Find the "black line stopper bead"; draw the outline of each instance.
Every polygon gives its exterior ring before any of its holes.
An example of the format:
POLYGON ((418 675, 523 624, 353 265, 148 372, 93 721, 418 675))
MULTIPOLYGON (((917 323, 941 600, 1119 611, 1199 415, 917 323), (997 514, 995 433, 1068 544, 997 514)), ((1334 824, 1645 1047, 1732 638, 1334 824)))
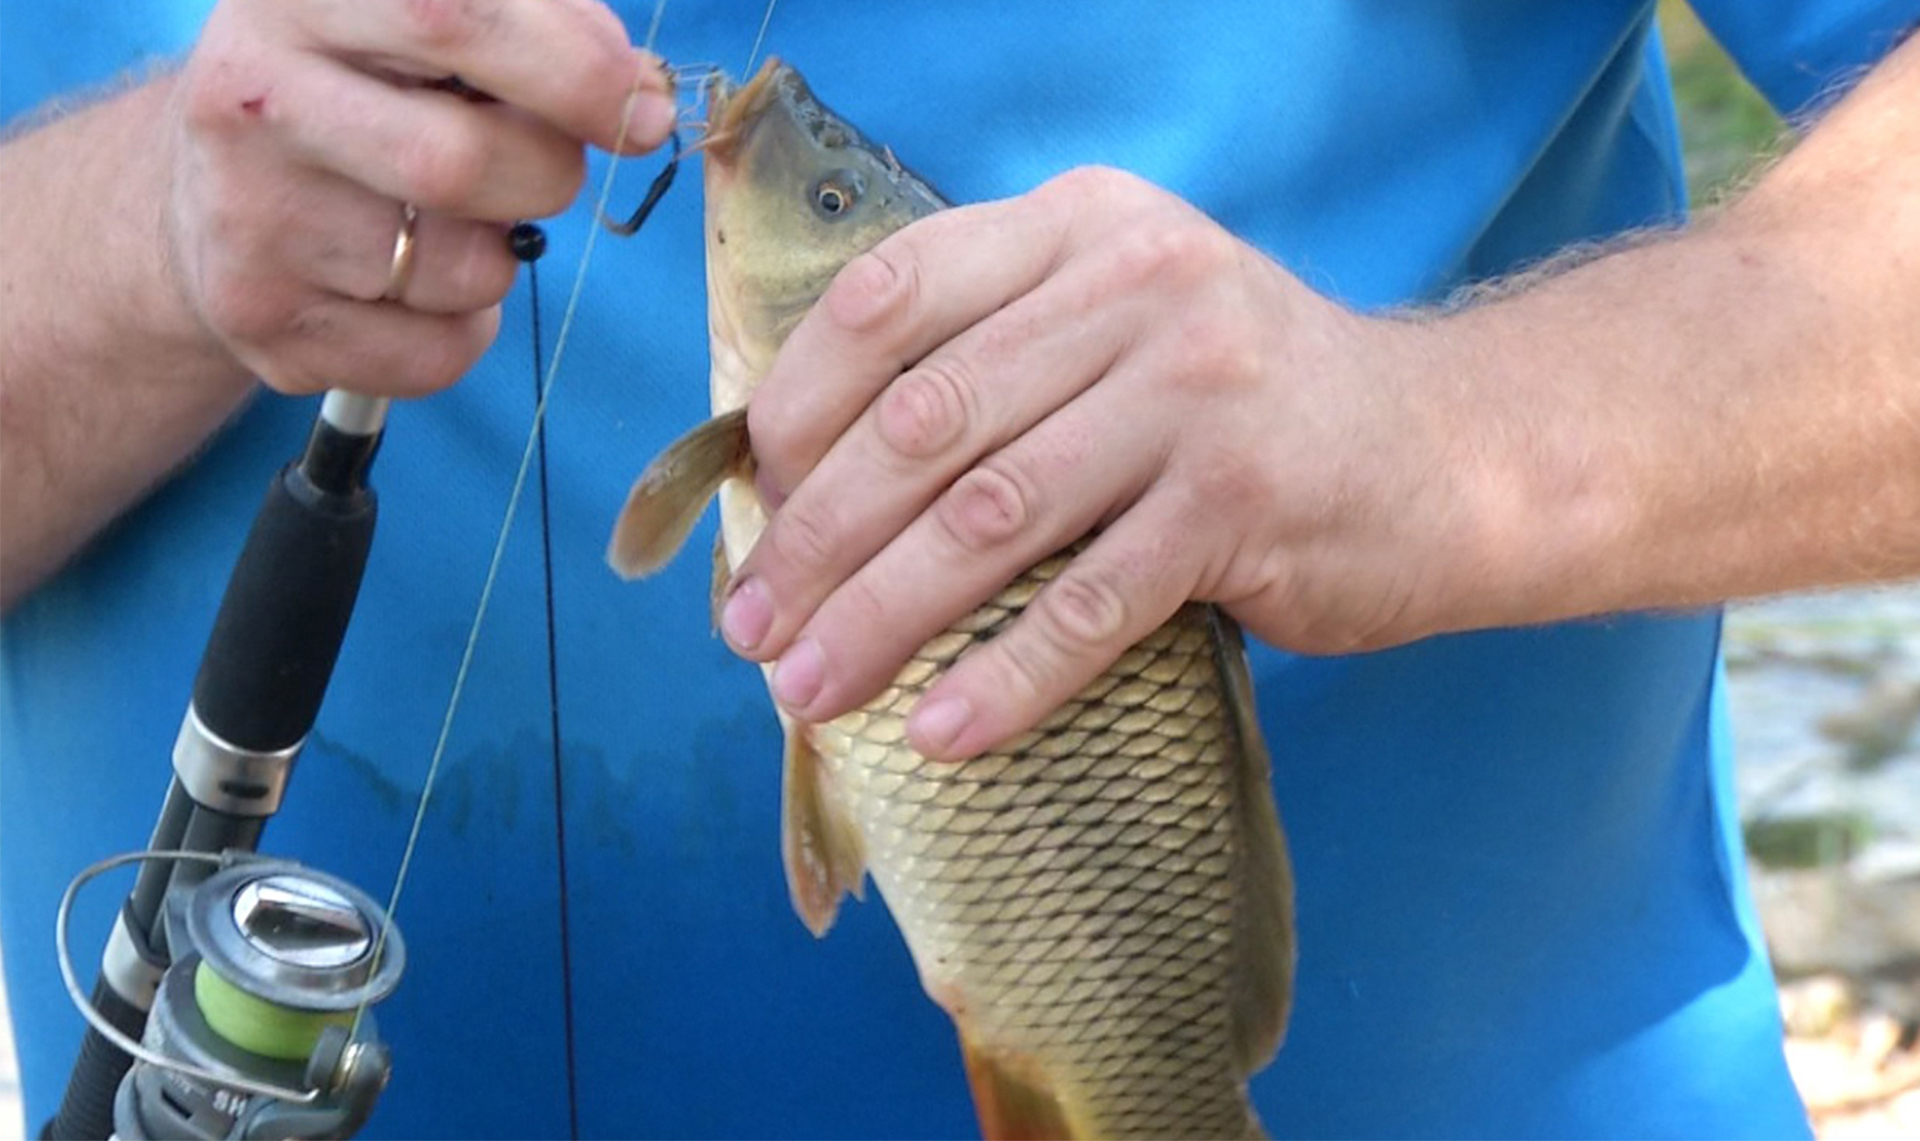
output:
POLYGON ((521 221, 512 226, 507 235, 509 248, 515 258, 526 263, 533 263, 545 253, 547 246, 547 239, 543 228, 533 222, 521 221))

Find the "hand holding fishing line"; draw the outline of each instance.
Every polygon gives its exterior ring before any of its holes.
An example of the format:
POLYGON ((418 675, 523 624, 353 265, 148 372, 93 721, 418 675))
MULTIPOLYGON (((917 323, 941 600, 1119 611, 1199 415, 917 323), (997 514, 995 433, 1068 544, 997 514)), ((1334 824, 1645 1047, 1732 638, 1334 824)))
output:
POLYGON ((938 755, 969 756, 1033 724, 1191 598, 1220 602, 1261 638, 1308 651, 1391 645, 1432 631, 1446 567, 1462 565, 1457 489, 1427 473, 1472 469, 1451 393, 1413 383, 1416 326, 1354 317, 1175 197, 1116 171, 1081 170, 1012 200, 935 214, 850 265, 792 336, 749 407, 763 487, 789 496, 739 575, 723 624, 732 645, 757 660, 779 659, 773 686, 789 709, 811 721, 834 716, 873 694, 913 649, 1034 563, 1096 528, 1102 533, 1011 629, 971 655, 928 695, 909 726, 920 746, 938 755))
POLYGON ((596 0, 503 0, 458 4, 227 1, 214 11, 173 92, 175 175, 168 221, 179 283, 192 309, 233 357, 272 387, 295 394, 336 386, 381 395, 418 396, 452 384, 491 343, 517 266, 501 237, 506 224, 563 211, 581 188, 585 145, 637 153, 664 142, 675 116, 667 78, 655 57, 633 46, 617 16, 596 0))

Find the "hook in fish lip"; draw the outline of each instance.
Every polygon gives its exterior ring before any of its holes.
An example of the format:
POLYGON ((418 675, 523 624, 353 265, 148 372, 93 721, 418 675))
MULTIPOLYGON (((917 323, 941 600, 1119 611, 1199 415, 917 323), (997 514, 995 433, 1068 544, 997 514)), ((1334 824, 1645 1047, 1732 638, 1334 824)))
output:
POLYGON ((672 147, 672 154, 666 164, 654 178, 640 204, 625 222, 618 221, 602 212, 599 219, 602 225, 611 232, 624 237, 633 235, 644 223, 670 188, 677 172, 683 151, 681 133, 676 129, 669 136, 672 147))
POLYGON ((780 76, 793 73, 775 56, 768 56, 754 75, 744 83, 736 83, 723 72, 710 78, 703 93, 707 110, 708 128, 698 142, 713 155, 725 157, 744 124, 754 119, 768 100, 776 98, 780 76))

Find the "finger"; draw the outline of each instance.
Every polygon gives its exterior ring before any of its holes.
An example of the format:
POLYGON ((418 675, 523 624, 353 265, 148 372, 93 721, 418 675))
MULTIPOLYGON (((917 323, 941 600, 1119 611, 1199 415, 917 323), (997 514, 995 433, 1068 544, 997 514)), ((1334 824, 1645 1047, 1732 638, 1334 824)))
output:
POLYGON ((416 222, 411 271, 404 275, 398 295, 390 294, 395 256, 392 239, 382 258, 377 245, 372 263, 357 263, 362 289, 342 292, 355 299, 389 301, 426 313, 461 314, 497 306, 514 285, 521 265, 511 254, 504 227, 422 212, 416 222), (378 292, 369 293, 366 286, 371 284, 378 292))
POLYGON ((1193 548, 1176 539, 1191 522, 1191 504, 1177 495, 1150 495, 1062 569, 1012 625, 970 651, 924 695, 907 720, 908 741, 926 757, 959 761, 986 752, 1036 727, 1175 613, 1194 591, 1193 548))
POLYGON ((672 127, 675 109, 666 74, 657 57, 633 47, 620 21, 604 5, 586 0, 467 0, 432 3, 376 3, 365 0, 331 0, 302 6, 294 15, 316 47, 358 62, 384 63, 416 74, 457 75, 468 85, 531 113, 571 135, 605 149, 644 150, 659 145, 672 127))
POLYGON ((1115 416, 1109 402, 1090 398, 1064 408, 1010 445, 974 466, 898 537, 826 600, 772 672, 774 696, 791 712, 809 721, 825 721, 870 700, 927 641, 993 597, 1023 572, 1068 547, 1137 498, 1158 474, 1163 447, 1159 426, 1147 418, 1115 416))
POLYGON ((399 87, 320 56, 291 56, 257 114, 277 125, 291 153, 306 164, 340 174, 389 198, 412 202, 425 209, 503 223, 558 213, 574 200, 585 174, 580 144, 559 130, 506 104, 474 102, 445 91, 399 87))
POLYGON ((462 314, 423 313, 399 306, 317 295, 305 299, 271 336, 236 342, 235 353, 267 386, 289 394, 308 394, 335 387, 378 396, 417 397, 444 389, 460 379, 491 343, 500 323, 498 307, 462 314))
MULTIPOLYGON (((932 354, 891 383, 774 513, 767 530, 741 567, 723 617, 723 632, 737 651, 762 661, 779 653, 821 602, 935 500, 979 458, 1013 440, 1093 385, 1123 350, 1135 325, 1133 306, 1110 298, 1112 279, 1095 259, 1072 265, 932 354)), ((993 568, 1007 581, 1031 561, 993 568)), ((1100 428, 1085 424, 1083 439, 1093 439, 1100 428)), ((1081 426, 1085 418, 1076 415, 1061 422, 1081 426)))
POLYGON ((398 296, 391 296, 403 216, 397 203, 340 180, 330 180, 335 200, 311 216, 325 225, 311 224, 304 215, 284 234, 279 253, 282 263, 296 267, 308 283, 324 291, 364 302, 392 301, 423 312, 453 314, 488 308, 500 302, 516 281, 519 264, 510 253, 503 227, 490 223, 474 222, 422 211, 414 222, 410 271, 405 273, 398 296))
POLYGON ((791 492, 888 383, 938 346, 1036 287, 1064 257, 1071 220, 1049 195, 1037 194, 941 212, 897 232, 867 253, 850 261, 791 335, 757 389, 748 412, 761 479, 777 493, 791 492))

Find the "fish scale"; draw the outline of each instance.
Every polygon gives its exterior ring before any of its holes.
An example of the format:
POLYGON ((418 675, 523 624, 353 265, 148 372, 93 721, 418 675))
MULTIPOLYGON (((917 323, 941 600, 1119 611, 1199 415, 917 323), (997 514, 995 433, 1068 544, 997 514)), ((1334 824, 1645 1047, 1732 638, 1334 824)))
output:
POLYGON ((1028 736, 963 765, 929 761, 903 746, 905 718, 928 685, 954 660, 1012 620, 1066 563, 1065 556, 1043 563, 915 656, 892 685, 867 706, 810 730, 843 807, 860 826, 873 879, 907 940, 930 994, 967 996, 961 1017, 973 1049, 1003 1049, 1037 1063, 1069 1099, 1098 1109, 1093 1132, 1103 1136, 1237 1135, 1250 1123, 1239 1080, 1223 1050, 1235 976, 1229 937, 1236 900, 1233 766, 1221 755, 1240 746, 1223 704, 1211 618, 1204 606, 1188 605, 1028 736), (1167 1048, 1143 1057, 1140 1041, 1159 1041, 1167 1048))
MULTIPOLYGON (((983 1132, 989 1137, 1235 1137, 1259 1134, 1244 1083, 1277 1049, 1290 1001, 1293 961, 1291 878, 1237 628, 1211 606, 1188 604, 1036 728, 1004 749, 960 764, 930 762, 911 749, 904 725, 916 702, 954 662, 1016 620, 1083 547, 1079 543, 1033 569, 921 648, 883 692, 859 710, 819 725, 780 715, 786 734, 781 848, 795 910, 817 935, 830 928, 841 900, 870 874, 901 929, 929 995, 955 1019, 983 1132)), ((901 228, 946 206, 933 190, 817 101, 793 69, 772 60, 749 85, 709 92, 709 131, 703 139, 714 418, 675 442, 643 471, 616 526, 608 558, 623 575, 647 574, 673 556, 717 491, 723 540, 715 561, 717 599, 769 522, 753 483, 745 404, 783 341, 845 262, 901 228)))

